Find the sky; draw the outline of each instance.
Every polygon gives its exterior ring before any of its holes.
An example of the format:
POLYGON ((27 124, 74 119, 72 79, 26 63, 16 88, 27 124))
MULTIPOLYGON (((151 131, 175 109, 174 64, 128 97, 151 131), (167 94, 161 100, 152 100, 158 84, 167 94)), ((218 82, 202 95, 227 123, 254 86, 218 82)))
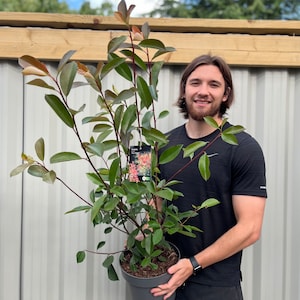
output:
MULTIPOLYGON (((142 14, 150 12, 156 6, 159 1, 160 0, 125 0, 128 8, 131 4, 132 4, 136 5, 131 16, 136 17, 141 16, 142 14)), ((79 9, 84 1, 85 0, 65 0, 68 4, 70 8, 75 9, 79 9)), ((92 8, 101 6, 102 2, 104 2, 104 0, 89 0, 92 8)), ((110 1, 115 6, 115 10, 120 0, 107 0, 110 1)))

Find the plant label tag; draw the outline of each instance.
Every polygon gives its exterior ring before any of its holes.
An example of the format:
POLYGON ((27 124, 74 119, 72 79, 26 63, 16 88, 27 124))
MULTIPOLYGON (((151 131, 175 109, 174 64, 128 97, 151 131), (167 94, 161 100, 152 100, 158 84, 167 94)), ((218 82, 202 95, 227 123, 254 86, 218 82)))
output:
POLYGON ((142 145, 144 146, 131 146, 130 149, 129 173, 129 180, 132 182, 143 182, 150 181, 151 179, 151 147, 147 145, 142 145))

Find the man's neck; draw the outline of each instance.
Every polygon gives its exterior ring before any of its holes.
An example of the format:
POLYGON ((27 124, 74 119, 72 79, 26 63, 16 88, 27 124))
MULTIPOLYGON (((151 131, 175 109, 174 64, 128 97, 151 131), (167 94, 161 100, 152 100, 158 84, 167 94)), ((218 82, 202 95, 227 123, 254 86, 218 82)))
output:
MULTIPOLYGON (((206 136, 210 134, 216 130, 216 129, 209 125, 203 120, 197 121, 198 120, 189 119, 187 123, 185 125, 186 131, 188 136, 193 139, 198 139, 206 136)), ((221 124, 222 120, 221 118, 217 118, 219 119, 215 119, 218 124, 221 124)))

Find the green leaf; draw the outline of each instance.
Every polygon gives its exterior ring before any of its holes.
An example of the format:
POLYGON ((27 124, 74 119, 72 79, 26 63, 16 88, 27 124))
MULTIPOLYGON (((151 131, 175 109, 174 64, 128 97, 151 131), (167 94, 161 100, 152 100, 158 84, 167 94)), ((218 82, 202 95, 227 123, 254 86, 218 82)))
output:
POLYGON ((154 194, 157 196, 164 199, 171 200, 173 199, 174 194, 172 190, 173 189, 165 188, 164 189, 157 192, 154 194))
POLYGON ((124 109, 124 105, 119 105, 116 110, 115 112, 114 119, 114 124, 117 131, 119 130, 119 127, 123 118, 124 109))
POLYGON ((102 79, 110 72, 120 65, 125 62, 125 58, 120 58, 118 57, 111 60, 102 68, 101 73, 101 79, 102 79))
POLYGON ((33 164, 34 162, 30 163, 28 163, 22 164, 15 168, 10 172, 10 177, 15 176, 21 173, 33 164))
POLYGON ((134 88, 129 88, 131 89, 126 89, 121 91, 114 99, 114 104, 118 104, 125 100, 126 100, 134 96, 135 90, 134 88))
POLYGON ((157 245, 158 244, 162 241, 163 237, 163 231, 162 229, 158 229, 154 231, 152 236, 153 244, 153 245, 157 245))
POLYGON ((28 169, 28 173, 33 176, 38 177, 42 177, 49 171, 47 170, 43 167, 39 165, 31 165, 28 169))
POLYGON ((85 260, 86 255, 85 251, 78 251, 76 257, 77 263, 81 263, 82 262, 85 260))
POLYGON ((153 101, 153 99, 148 85, 144 78, 140 76, 138 76, 137 79, 137 87, 138 93, 141 99, 141 104, 142 108, 144 107, 149 108, 151 105, 153 101))
POLYGON ((142 26, 141 30, 145 39, 148 39, 150 32, 150 27, 148 22, 145 22, 142 26))
POLYGON ((151 111, 147 111, 143 117, 142 120, 142 127, 144 127, 148 129, 152 128, 151 127, 151 121, 153 116, 153 112, 151 111))
POLYGON ((68 127, 73 128, 74 126, 74 121, 71 115, 68 110, 60 99, 55 95, 45 95, 45 99, 46 101, 54 111, 57 115, 68 127))
POLYGON ((126 109, 123 115, 123 119, 121 123, 121 128, 123 133, 129 132, 128 131, 129 129, 132 125, 136 119, 137 118, 136 111, 137 108, 135 104, 132 104, 126 109))
POLYGON ((169 162, 174 160, 179 154, 183 146, 184 145, 175 145, 163 151, 159 158, 159 164, 164 164, 169 163, 169 162))
POLYGON ((105 198, 106 198, 106 195, 104 195, 95 201, 93 206, 91 210, 91 221, 93 222, 97 216, 99 212, 101 207, 103 206, 105 198))
POLYGON ((76 160, 80 160, 81 158, 78 154, 71 152, 61 152, 54 155, 50 158, 50 163, 57 163, 69 161, 76 160))
POLYGON ((56 89, 54 87, 49 85, 43 80, 39 78, 38 78, 36 79, 35 79, 31 81, 27 82, 27 84, 40 87, 49 89, 54 90, 56 89))
POLYGON ((111 211, 115 209, 119 203, 120 202, 119 198, 115 197, 113 198, 109 198, 109 199, 105 204, 103 209, 106 211, 111 211))
POLYGON ((113 265, 111 264, 107 269, 108 274, 108 278, 113 281, 118 281, 119 279, 115 269, 113 265))
POLYGON ((60 75, 60 85, 63 92, 65 96, 68 96, 71 90, 76 74, 78 68, 76 62, 73 61, 66 64, 63 68, 60 75))
POLYGON ((101 248, 105 245, 106 242, 104 241, 100 241, 102 242, 99 242, 97 246, 97 250, 101 248))
POLYGON ((153 55, 152 59, 154 59, 164 54, 175 51, 176 49, 172 47, 165 47, 164 49, 160 49, 153 55))
POLYGON ((228 128, 222 131, 224 132, 221 133, 226 134, 237 134, 245 130, 246 129, 242 126, 238 125, 234 126, 231 126, 228 128))
POLYGON ((134 60, 135 65, 136 65, 144 71, 147 71, 147 66, 143 60, 137 55, 130 50, 126 49, 122 50, 120 52, 127 57, 132 61, 134 60))
POLYGON ((56 173, 52 170, 46 173, 42 176, 43 181, 47 183, 52 184, 55 182, 56 178, 56 173))
POLYGON ((115 184, 116 179, 120 172, 120 157, 118 157, 112 162, 109 171, 109 177, 110 185, 112 186, 116 185, 115 184))
POLYGON ((155 39, 146 39, 142 41, 139 44, 140 47, 146 48, 161 49, 165 49, 165 45, 159 40, 155 39))
MULTIPOLYGON (((132 72, 130 68, 126 62, 121 63, 123 64, 118 65, 115 69, 119 75, 120 75, 127 80, 131 82, 132 80, 132 72)), ((110 53, 109 58, 112 57, 114 58, 119 57, 116 54, 111 54, 110 53)))
POLYGON ((58 67, 57 71, 59 74, 62 69, 70 59, 76 51, 77 50, 68 50, 70 51, 66 52, 60 61, 58 67))
POLYGON ((151 83, 156 87, 158 83, 158 77, 161 69, 164 63, 163 61, 158 61, 160 62, 154 62, 153 67, 152 65, 151 79, 151 83))
POLYGON ((222 132, 221 137, 223 141, 229 144, 236 145, 238 145, 238 141, 235 135, 234 134, 230 134, 222 132))
POLYGON ((110 256, 107 256, 103 263, 102 262, 103 267, 108 268, 111 264, 112 266, 113 260, 114 262, 114 257, 112 255, 108 255, 110 256))
POLYGON ((151 145, 152 145, 156 142, 158 142, 160 144, 165 144, 167 143, 167 139, 165 135, 160 131, 154 128, 149 129, 143 128, 142 127, 142 132, 144 136, 151 145))
POLYGON ((111 53, 118 49, 126 40, 128 38, 125 36, 119 36, 121 37, 116 37, 110 40, 110 42, 108 44, 108 53, 111 53))
POLYGON ((210 177, 210 161, 208 156, 207 153, 204 153, 200 158, 198 162, 198 167, 201 175, 204 180, 207 181, 210 177))
POLYGON ((205 117, 204 118, 205 122, 212 127, 217 129, 218 127, 219 129, 219 126, 217 122, 215 121, 213 117, 209 116, 205 117))
POLYGON ((202 147, 203 147, 208 143, 203 141, 198 141, 196 142, 195 142, 191 144, 184 148, 184 154, 183 156, 184 158, 189 157, 192 159, 194 156, 195 151, 196 151, 202 147))
POLYGON ((201 206, 197 209, 208 208, 209 208, 217 205, 221 203, 216 199, 214 198, 210 198, 206 200, 200 205, 201 206))
POLYGON ((164 118, 169 115, 169 111, 166 110, 161 112, 160 113, 158 117, 160 119, 164 118))
POLYGON ((86 212, 91 209, 91 206, 85 205, 84 206, 80 206, 73 208, 73 209, 66 212, 64 213, 67 214, 77 212, 84 211, 86 212))
POLYGON ((35 150, 38 157, 41 161, 44 161, 45 149, 44 140, 45 139, 41 138, 37 140, 35 144, 35 150))
POLYGON ((92 143, 94 144, 90 144, 86 146, 86 149, 96 155, 100 157, 102 157, 104 152, 104 148, 102 143, 92 143))

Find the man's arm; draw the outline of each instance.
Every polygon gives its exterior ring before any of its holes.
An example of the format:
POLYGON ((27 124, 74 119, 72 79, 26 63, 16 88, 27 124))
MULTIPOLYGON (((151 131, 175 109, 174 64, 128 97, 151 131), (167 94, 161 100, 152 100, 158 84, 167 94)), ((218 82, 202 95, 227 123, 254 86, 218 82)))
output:
MULTIPOLYGON (((225 233, 217 240, 212 245, 195 255, 197 262, 204 268, 223 260, 256 242, 260 237, 262 227, 264 211, 266 199, 262 197, 238 195, 233 195, 233 206, 235 214, 238 223, 225 233)), ((167 284, 162 285, 157 288, 152 289, 152 293, 156 296, 165 295, 165 299, 175 292, 175 290, 185 282, 193 273, 193 269, 189 259, 181 259, 177 264, 169 268, 169 273, 174 274, 167 284)))

